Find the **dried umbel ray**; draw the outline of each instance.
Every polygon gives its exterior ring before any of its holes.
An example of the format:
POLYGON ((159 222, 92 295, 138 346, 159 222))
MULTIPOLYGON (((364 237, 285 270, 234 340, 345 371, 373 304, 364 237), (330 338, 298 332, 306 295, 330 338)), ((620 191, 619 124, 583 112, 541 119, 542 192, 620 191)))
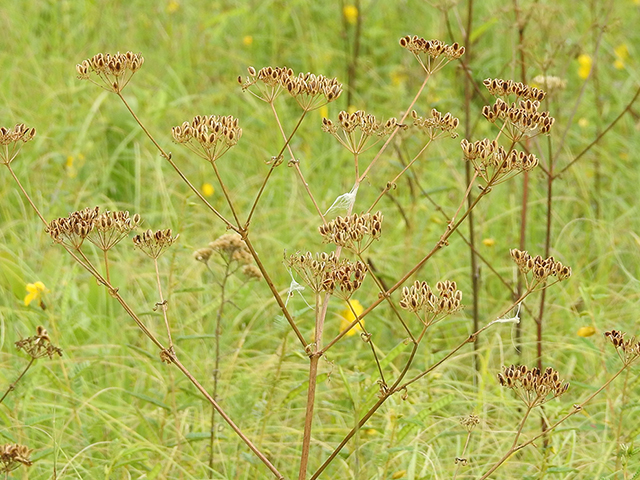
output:
POLYGON ((411 115, 414 121, 412 126, 422 132, 427 134, 432 141, 444 135, 448 135, 452 138, 456 138, 459 134, 455 130, 459 124, 459 119, 455 117, 450 113, 443 114, 434 108, 431 111, 431 117, 425 117, 419 116, 415 110, 412 110, 411 115))
POLYGON ((461 143, 464 159, 471 162, 478 175, 484 180, 492 185, 496 185, 503 182, 524 171, 530 171, 538 165, 539 161, 533 153, 528 154, 514 149, 508 152, 495 140, 492 141, 485 138, 485 139, 473 142, 463 139, 461 143))
POLYGON ((512 258, 520 270, 525 276, 527 288, 531 291, 537 286, 547 281, 549 277, 556 277, 558 282, 567 279, 571 276, 572 272, 571 268, 562 264, 552 256, 545 259, 538 255, 533 257, 526 251, 522 251, 518 249, 512 249, 510 252, 512 258))
POLYGON ((382 137, 390 135, 397 127, 406 128, 406 125, 400 125, 395 117, 390 118, 385 121, 377 120, 374 115, 359 110, 352 113, 344 111, 339 112, 336 123, 327 118, 323 118, 322 123, 322 130, 332 135, 349 151, 354 154, 359 154, 374 146, 382 137))
POLYGON ((4 127, 0 127, 0 163, 8 165, 13 161, 18 154, 23 144, 33 139, 36 134, 36 129, 32 127, 30 128, 21 123, 19 123, 12 128, 4 127))
POLYGON ((529 408, 541 405, 550 399, 558 397, 566 392, 570 383, 565 383, 561 380, 557 371, 550 367, 548 367, 543 371, 536 367, 530 369, 526 366, 522 365, 512 365, 508 367, 503 367, 503 371, 497 375, 499 381, 502 386, 513 390, 529 408))
POLYGON ((88 80, 106 90, 111 91, 116 93, 120 93, 130 80, 133 75, 139 70, 144 62, 144 59, 141 54, 128 51, 125 53, 107 54, 99 53, 88 59, 84 60, 79 64, 76 65, 76 71, 79 79, 88 80))

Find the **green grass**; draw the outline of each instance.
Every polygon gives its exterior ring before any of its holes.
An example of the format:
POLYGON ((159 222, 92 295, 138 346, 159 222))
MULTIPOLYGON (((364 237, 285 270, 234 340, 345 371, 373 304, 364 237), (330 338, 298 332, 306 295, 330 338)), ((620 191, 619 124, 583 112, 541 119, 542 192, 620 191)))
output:
MULTIPOLYGON (((141 51, 146 62, 123 93, 145 124, 197 187, 208 181, 216 187, 211 205, 229 214, 211 168, 171 141, 171 127, 202 113, 239 117, 244 137, 218 164, 239 210, 247 212, 268 167, 263 163, 282 146, 268 106, 241 92, 235 80, 248 66, 285 65, 346 80, 346 55, 340 2, 183 2, 171 13, 168 2, 8 2, 0 7, 0 125, 23 122, 38 129, 36 140, 25 145, 13 168, 48 220, 90 205, 141 213, 145 228, 171 228, 182 237, 161 260, 179 358, 209 388, 212 382, 215 317, 219 295, 213 278, 191 254, 225 232, 159 155, 116 97, 76 78, 74 65, 100 51, 141 51)), ((0 176, 0 391, 13 381, 28 361, 12 344, 44 325, 65 354, 61 359, 39 361, 0 407, 0 443, 23 443, 33 448, 33 467, 17 469, 10 478, 70 478, 207 478, 210 406, 178 371, 161 363, 152 345, 106 292, 43 233, 41 224, 3 167, 0 176), (47 310, 23 306, 26 284, 40 280, 48 286, 47 310)), ((619 361, 601 334, 612 327, 637 334, 640 286, 638 188, 638 106, 555 183, 551 253, 574 270, 572 279, 549 288, 544 319, 544 364, 554 366, 572 385, 566 396, 545 406, 545 415, 554 420, 585 398, 619 368, 619 361), (590 324, 598 330, 594 337, 579 338, 575 331, 590 324)), ((477 478, 509 448, 522 407, 495 379, 502 365, 535 363, 535 326, 530 313, 523 313, 521 357, 514 350, 515 329, 498 324, 479 338, 475 373, 472 345, 409 390, 406 402, 394 395, 345 448, 321 478, 362 479, 405 478, 451 478, 467 434, 457 420, 473 412, 482 418, 467 452, 470 463, 457 478, 477 478)), ((565 78, 569 85, 547 106, 557 121, 550 141, 562 169, 620 113, 638 89, 638 6, 632 0, 596 6, 613 11, 593 17, 589 5, 539 1, 524 37, 528 79, 545 71, 565 78), (608 23, 598 53, 597 83, 578 78, 578 53, 593 54, 600 21, 608 23), (614 69, 614 49, 624 42, 630 51, 623 70, 614 69), (556 151, 569 124, 563 151, 556 151)), ((264 284, 232 281, 238 292, 222 323, 219 399, 224 408, 288 478, 296 478, 304 417, 308 361, 264 284)), ((546 451, 540 441, 511 458, 492 478, 632 478, 640 466, 637 456, 630 458, 625 477, 617 458, 620 444, 635 445, 640 434, 637 369, 623 376, 551 436, 546 451)), ((419 190, 425 189, 451 216, 466 188, 458 138, 438 141, 392 193, 404 211, 385 198, 378 205, 385 215, 383 237, 367 252, 384 280, 392 284, 434 246, 447 224, 419 190)), ((400 116, 424 78, 418 64, 397 42, 406 33, 451 41, 443 14, 425 2, 363 2, 362 48, 353 105, 382 117, 400 116)), ((356 336, 346 338, 321 362, 310 468, 313 472, 376 399, 377 375, 368 347, 356 336)), ((317 232, 318 220, 299 180, 285 162, 274 174, 252 225, 253 242, 282 293, 291 280, 282 263, 283 252, 327 250, 317 232)), ((322 210, 352 187, 353 166, 348 153, 320 129, 321 115, 312 111, 292 145, 322 210)), ((418 275, 432 283, 447 278, 458 282, 468 308, 431 329, 411 373, 434 363, 471 332, 471 288, 468 249, 457 236, 418 275)), ((503 2, 476 2, 471 67, 477 85, 486 77, 520 78, 512 6, 503 2)), ((521 176, 494 189, 475 211, 477 239, 494 239, 493 247, 479 243, 479 251, 508 281, 516 281, 508 250, 519 245, 521 176)), ((162 333, 152 264, 124 241, 114 253, 113 279, 144 321, 162 333)), ((219 418, 214 479, 274 478, 219 418)), ((415 108, 424 114, 434 107, 464 119, 463 73, 454 62, 434 77, 415 108)), ((534 254, 545 250, 546 177, 536 170, 531 176, 527 248, 534 254)), ((507 289, 483 265, 479 309, 482 324, 491 321, 512 301, 507 289)), ((385 356, 403 342, 404 335, 387 306, 366 317, 374 342, 385 356)), ((390 150, 359 191, 356 211, 367 208, 400 164, 390 150)), ((313 314, 298 295, 289 303, 304 336, 312 334, 313 314)), ((474 141, 497 131, 480 117, 481 99, 473 99, 474 141)), ((277 107, 288 131, 300 114, 296 105, 282 97, 277 107)), ((342 302, 332 302, 326 328, 330 337, 338 333, 342 302)), ((378 297, 372 283, 356 295, 365 307, 378 297)), ((548 154, 547 137, 537 137, 530 147, 544 160, 548 154)), ((396 376, 408 354, 408 346, 387 367, 396 376)), ((348 107, 345 94, 328 109, 332 118, 348 107)), ((536 413, 525 426, 525 438, 540 429, 536 413)), ((415 153, 420 141, 408 138, 399 150, 415 153)), ((454 14, 448 18, 456 41, 463 38, 454 14)), ((526 304, 536 314, 540 296, 532 296, 526 304)), ((458 15, 464 19, 466 6, 459 4, 458 15)))

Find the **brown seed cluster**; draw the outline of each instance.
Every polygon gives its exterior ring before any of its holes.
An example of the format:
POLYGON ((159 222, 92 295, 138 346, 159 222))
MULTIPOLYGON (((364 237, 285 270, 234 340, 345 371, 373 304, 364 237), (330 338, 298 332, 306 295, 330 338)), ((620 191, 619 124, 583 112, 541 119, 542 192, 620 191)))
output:
POLYGON ((514 103, 510 104, 498 98, 493 106, 484 106, 482 110, 482 114, 489 122, 494 123, 500 119, 505 125, 505 133, 512 141, 517 141, 524 137, 532 137, 541 134, 548 134, 555 121, 547 111, 539 112, 540 101, 534 100, 520 100, 518 104, 514 103))
POLYGON ((283 91, 287 91, 299 104, 306 111, 316 109, 337 99, 342 94, 342 84, 335 78, 329 78, 322 75, 316 75, 312 73, 301 73, 295 75, 293 69, 286 67, 272 67, 268 66, 257 71, 252 67, 247 68, 249 74, 244 81, 240 75, 238 81, 244 92, 255 85, 259 92, 248 91, 264 101, 271 103, 283 91))
POLYGON ((178 239, 179 235, 173 236, 171 229, 159 230, 154 232, 150 229, 142 234, 134 236, 132 240, 135 247, 139 248, 141 250, 148 256, 153 259, 157 259, 162 253, 178 239))
POLYGON ((541 405, 549 399, 558 397, 566 392, 570 383, 565 383, 561 380, 557 371, 548 366, 543 372, 536 367, 531 369, 526 366, 520 365, 512 365, 508 367, 503 367, 503 371, 497 375, 499 381, 502 387, 513 389, 517 394, 529 408, 541 405))
POLYGON ((66 217, 57 218, 49 223, 45 230, 55 242, 64 244, 75 249, 79 249, 86 238, 100 249, 105 251, 113 247, 133 229, 140 224, 141 219, 139 214, 130 215, 128 211, 106 211, 101 214, 98 206, 92 208, 88 207, 82 210, 73 212, 66 217))
POLYGON ((479 416, 472 414, 465 416, 460 419, 460 424, 468 431, 472 431, 480 422, 479 416))
POLYGON ((339 216, 333 220, 319 227, 319 232, 325 243, 332 243, 346 248, 358 254, 360 254, 370 246, 373 241, 379 239, 381 234, 381 226, 383 219, 383 214, 379 211, 374 214, 367 213, 359 215, 355 214, 345 217, 339 216))
POLYGON ((174 141, 184 145, 197 155, 212 163, 218 159, 232 147, 236 145, 242 134, 242 130, 238 124, 238 119, 232 116, 221 116, 214 115, 210 116, 195 116, 191 122, 185 122, 181 125, 172 128, 172 134, 174 141))
POLYGON ((452 60, 460 58, 465 52, 465 48, 456 42, 451 45, 448 45, 438 39, 426 40, 422 37, 414 36, 407 36, 400 38, 399 42, 402 47, 413 53, 427 73, 431 74, 435 72, 452 60))
POLYGON ((381 137, 389 135, 393 132, 396 127, 405 128, 405 126, 399 124, 396 118, 392 117, 385 121, 380 121, 376 119, 374 115, 359 110, 352 113, 341 111, 338 116, 336 124, 331 120, 327 118, 323 118, 322 123, 322 130, 332 135, 348 150, 354 154, 359 154, 372 147, 381 137), (374 143, 368 141, 372 138, 376 140, 374 143))
POLYGON ((545 259, 538 255, 532 257, 527 251, 523 251, 513 248, 510 252, 512 258, 515 262, 519 269, 525 276, 527 288, 531 290, 541 283, 547 281, 548 277, 554 276, 560 281, 567 279, 571 276, 572 272, 571 268, 562 264, 561 262, 555 260, 553 256, 545 259), (529 273, 531 273, 532 279, 527 278, 529 273))
POLYGON ((79 79, 86 79, 109 91, 120 93, 130 80, 133 75, 139 70, 144 62, 143 56, 129 51, 125 53, 107 54, 99 53, 77 65, 76 69, 79 79), (99 81, 94 80, 92 74, 98 77, 99 81))
POLYGON ((31 451, 27 446, 16 444, 4 444, 0 446, 0 471, 7 474, 22 465, 29 467, 32 463, 29 458, 31 451))
POLYGON ((124 237, 141 223, 141 217, 137 213, 130 217, 129 211, 106 211, 97 216, 93 222, 93 229, 86 238, 103 251, 107 251, 121 241, 124 237))
POLYGON ((193 254, 194 259, 207 265, 214 253, 218 254, 225 265, 231 265, 232 262, 237 262, 238 267, 242 266, 242 273, 250 279, 262 279, 262 274, 259 268, 252 264, 253 258, 250 251, 241 236, 236 233, 229 233, 221 236, 214 241, 209 243, 207 247, 196 250, 193 254))
POLYGON ((494 79, 487 78, 483 82, 484 86, 486 87, 490 94, 497 97, 513 95, 518 98, 541 101, 545 98, 546 93, 542 90, 525 84, 520 82, 516 82, 512 80, 494 79))
POLYGON ((628 365, 640 357, 640 342, 634 336, 627 340, 624 339, 626 333, 615 330, 605 332, 605 335, 611 342, 625 365, 628 365))
POLYGON ((431 109, 431 117, 420 117, 415 110, 412 110, 411 115, 414 120, 413 127, 427 134, 432 141, 444 135, 448 135, 452 138, 456 138, 458 134, 455 130, 459 124, 459 119, 452 116, 452 114, 448 112, 444 115, 435 109, 431 109))
POLYGON ((33 139, 36 134, 36 129, 32 127, 30 128, 21 123, 16 125, 12 128, 0 127, 0 145, 4 146, 4 148, 0 148, 0 163, 8 165, 14 160, 23 144, 33 139))
POLYGON ((366 266, 360 260, 354 263, 344 259, 338 259, 333 251, 328 254, 324 252, 313 255, 310 251, 303 254, 299 253, 290 256, 286 261, 287 266, 295 270, 314 293, 326 292, 334 294, 347 301, 355 291, 360 287, 366 276, 366 266))
POLYGON ((55 242, 64 244, 75 249, 79 249, 87 236, 91 233, 95 225, 95 220, 99 215, 99 207, 88 207, 82 210, 73 212, 66 217, 62 217, 55 219, 49 223, 45 230, 55 242))
POLYGON ((38 359, 46 356, 52 359, 55 355, 62 356, 62 349, 51 344, 51 341, 47 331, 44 327, 38 326, 36 329, 36 335, 22 339, 16 342, 15 343, 17 349, 22 350, 33 359, 38 359))
POLYGON ((458 289, 455 281, 443 281, 437 282, 436 287, 437 295, 425 281, 417 281, 409 287, 403 287, 400 303, 401 308, 415 313, 423 322, 427 326, 435 323, 437 316, 441 318, 462 309, 462 292, 458 289))
POLYGON ((539 162, 537 158, 534 154, 530 154, 512 149, 509 153, 495 140, 492 141, 486 138, 472 143, 465 139, 461 140, 461 147, 465 159, 471 162, 478 175, 488 183, 495 185, 504 181, 521 172, 531 170, 537 166, 539 162))

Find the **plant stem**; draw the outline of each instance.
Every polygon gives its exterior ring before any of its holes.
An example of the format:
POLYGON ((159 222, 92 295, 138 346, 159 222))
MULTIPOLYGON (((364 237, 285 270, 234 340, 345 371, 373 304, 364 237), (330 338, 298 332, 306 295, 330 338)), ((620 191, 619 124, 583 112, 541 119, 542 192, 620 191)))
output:
POLYGON ((18 383, 27 372, 31 366, 32 366, 35 361, 35 357, 32 357, 30 361, 22 372, 13 383, 9 385, 9 386, 3 395, 0 399, 0 404, 2 403, 9 393, 15 389, 18 383))

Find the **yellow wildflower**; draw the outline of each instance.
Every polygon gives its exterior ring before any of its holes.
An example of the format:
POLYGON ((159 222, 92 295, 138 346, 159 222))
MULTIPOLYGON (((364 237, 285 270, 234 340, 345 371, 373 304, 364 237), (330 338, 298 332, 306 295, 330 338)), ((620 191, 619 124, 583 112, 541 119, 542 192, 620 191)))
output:
POLYGON ((253 38, 251 35, 247 35, 243 37, 243 44, 246 46, 251 46, 253 42, 253 38))
MULTIPOLYGON (((357 316, 361 315, 364 310, 364 308, 358 300, 349 300, 351 307, 347 306, 347 308, 340 313, 342 318, 340 326, 340 332, 344 331, 356 318, 354 315, 354 311, 357 316)), ((353 328, 346 333, 347 336, 352 336, 358 331, 362 331, 360 324, 356 324, 353 328)), ((364 326, 364 319, 359 322, 364 326)))
POLYGON ((589 120, 583 117, 578 120, 578 125, 582 128, 586 128, 589 124, 589 120))
POLYGON ((491 247, 495 245, 495 239, 491 238, 486 238, 482 240, 483 245, 488 246, 486 247, 491 247))
POLYGON ((579 67, 578 74, 580 78, 584 79, 588 78, 591 71, 592 65, 592 59, 590 55, 586 54, 580 54, 578 58, 579 67))
POLYGON ((349 114, 355 113, 359 109, 354 105, 349 105, 347 110, 349 114))
POLYGON ((614 50, 614 54, 616 58, 614 62, 614 67, 617 69, 623 69, 625 65, 625 61, 628 59, 629 55, 628 48, 626 44, 619 44, 614 50))
POLYGON ((34 283, 29 283, 26 285, 26 289, 29 293, 25 296, 24 301, 25 306, 29 306, 32 301, 37 301, 39 305, 44 310, 46 307, 42 299, 43 294, 49 291, 46 287, 41 281, 38 281, 34 283))
POLYGON ((201 188, 202 193, 205 197, 209 197, 213 195, 215 191, 214 187, 209 183, 203 183, 202 187, 201 188))
POLYGON ((400 470, 393 473, 393 474, 391 478, 395 480, 402 478, 407 474, 406 470, 400 470))
POLYGON ((176 0, 170 0, 167 4, 166 9, 167 13, 175 13, 180 7, 180 3, 176 0))
POLYGON ((578 329, 577 334, 578 336, 583 337, 588 337, 593 335, 596 333, 596 329, 592 326, 585 326, 578 329))
POLYGON ((357 23, 358 15, 358 10, 356 6, 350 5, 348 5, 343 8, 343 14, 348 23, 352 24, 353 25, 357 23))

